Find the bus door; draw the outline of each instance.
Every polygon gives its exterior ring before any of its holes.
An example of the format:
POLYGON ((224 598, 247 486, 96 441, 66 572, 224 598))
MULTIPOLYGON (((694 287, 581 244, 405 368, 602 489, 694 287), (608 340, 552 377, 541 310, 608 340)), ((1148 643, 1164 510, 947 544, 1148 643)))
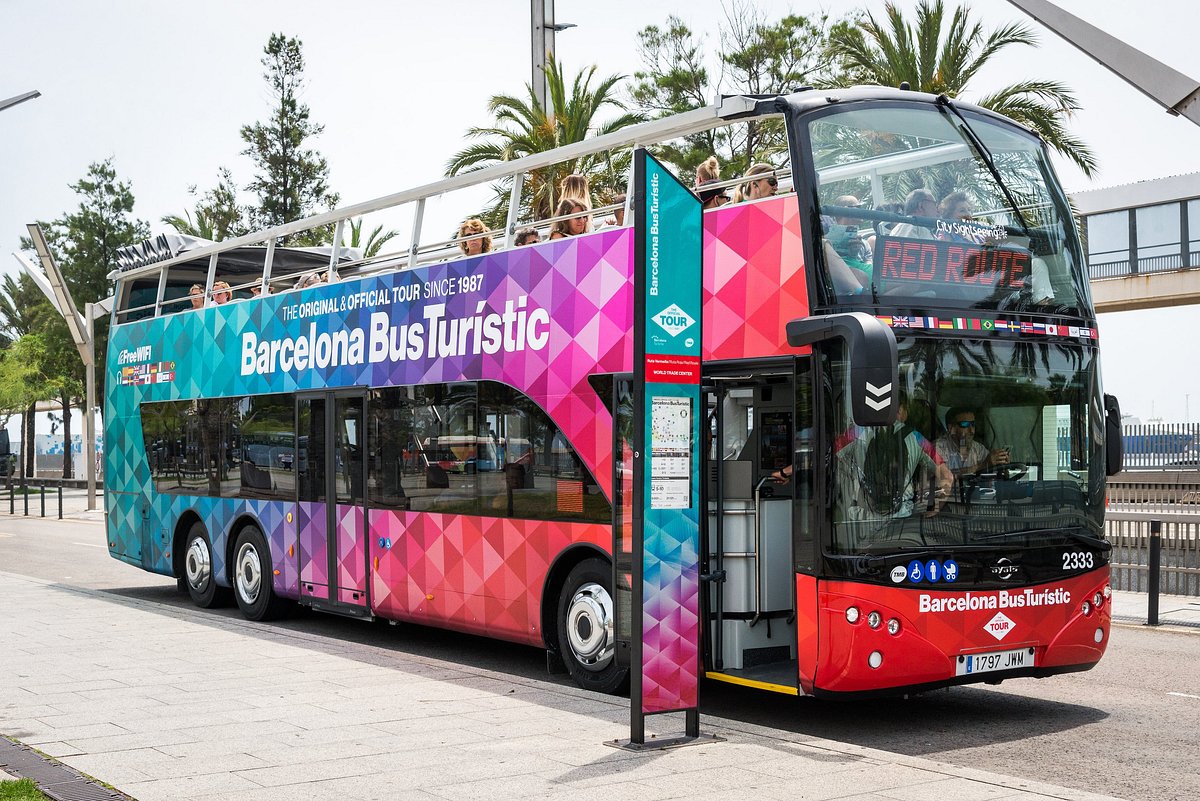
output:
POLYGON ((704 542, 707 614, 706 661, 708 677, 797 695, 795 588, 793 549, 793 512, 794 488, 791 480, 796 444, 794 379, 790 363, 775 373, 756 371, 753 376, 709 376, 707 405, 709 441, 705 466, 708 511, 704 542))
POLYGON ((298 571, 300 579, 300 602, 323 610, 356 616, 370 616, 367 589, 367 549, 364 502, 365 448, 365 395, 361 390, 300 395, 297 399, 297 424, 300 452, 297 460, 298 496, 298 571))

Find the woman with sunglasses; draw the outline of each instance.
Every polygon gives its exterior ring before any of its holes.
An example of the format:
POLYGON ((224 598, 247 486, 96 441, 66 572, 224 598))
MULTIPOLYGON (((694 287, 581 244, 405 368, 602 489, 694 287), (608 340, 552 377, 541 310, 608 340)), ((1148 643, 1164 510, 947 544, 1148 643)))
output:
POLYGON ((757 200, 776 195, 778 187, 778 181, 775 175, 775 169, 772 165, 764 163, 758 163, 751 166, 744 175, 748 180, 739 186, 735 194, 734 202, 740 202, 746 200, 757 200), (760 174, 762 178, 751 178, 760 174))
POLYGON ((583 234, 591 231, 591 219, 588 213, 591 209, 578 199, 569 197, 561 200, 556 210, 555 217, 564 217, 570 215, 581 215, 565 219, 559 219, 551 225, 549 239, 554 240, 583 234))
POLYGON ((1004 464, 1010 461, 1009 452, 1006 448, 997 448, 990 451, 982 444, 975 441, 976 425, 976 413, 971 409, 963 407, 953 407, 946 413, 945 420, 947 427, 947 433, 938 439, 935 446, 938 454, 956 476, 978 472, 992 465, 1004 464))

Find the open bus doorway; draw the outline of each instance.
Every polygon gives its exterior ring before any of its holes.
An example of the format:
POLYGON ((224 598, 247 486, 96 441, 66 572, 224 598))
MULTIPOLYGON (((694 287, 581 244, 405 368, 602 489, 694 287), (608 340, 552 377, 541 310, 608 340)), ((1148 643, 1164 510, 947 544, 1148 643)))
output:
POLYGON ((811 562, 811 529, 804 520, 812 486, 808 443, 811 437, 811 408, 799 410, 798 397, 809 397, 807 356, 796 361, 755 367, 752 374, 707 374, 707 419, 704 473, 707 478, 707 520, 703 540, 704 574, 707 580, 705 661, 707 677, 790 694, 798 694, 797 621, 795 566, 811 562), (798 382, 804 389, 797 395, 798 382), (808 536, 799 536, 802 527, 808 536))

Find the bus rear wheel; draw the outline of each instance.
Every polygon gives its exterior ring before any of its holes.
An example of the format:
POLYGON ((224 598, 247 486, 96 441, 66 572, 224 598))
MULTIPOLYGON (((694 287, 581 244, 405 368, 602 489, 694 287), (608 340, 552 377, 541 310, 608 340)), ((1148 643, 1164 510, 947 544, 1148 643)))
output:
POLYGON ((250 620, 263 621, 277 617, 283 611, 284 601, 274 594, 272 563, 269 548, 260 529, 252 525, 242 528, 235 543, 232 581, 236 602, 243 615, 250 620))
POLYGON ((197 607, 204 608, 212 608, 223 605, 228 601, 228 589, 217 585, 214 575, 211 543, 203 524, 198 521, 192 524, 188 532, 184 548, 184 563, 183 580, 189 595, 197 607))
POLYGON ((605 693, 616 693, 624 688, 628 679, 628 670, 617 664, 614 610, 611 589, 611 569, 606 561, 591 557, 576 565, 567 576, 558 603, 558 640, 561 657, 572 678, 584 689, 605 693))

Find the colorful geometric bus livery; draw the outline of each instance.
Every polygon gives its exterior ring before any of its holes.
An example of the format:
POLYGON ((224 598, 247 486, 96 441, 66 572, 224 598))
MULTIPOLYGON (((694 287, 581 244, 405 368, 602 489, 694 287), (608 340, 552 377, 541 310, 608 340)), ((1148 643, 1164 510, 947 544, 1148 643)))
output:
MULTIPOLYGON (((226 542, 232 522, 247 514, 257 519, 270 545, 274 592, 288 599, 327 584, 325 542, 305 520, 325 514, 313 504, 171 495, 154 491, 141 430, 140 404, 168 400, 248 396, 354 386, 378 387, 476 380, 499 381, 528 396, 557 424, 608 499, 612 498, 613 434, 609 406, 588 383, 589 376, 632 371, 632 228, 614 228, 579 237, 411 270, 389 273, 115 326, 111 335, 106 415, 106 496, 112 555, 158 573, 173 575, 173 527, 189 509, 198 514, 212 536, 213 575, 226 576, 226 542), (119 372, 139 363, 175 362, 170 380, 124 383, 119 372)), ((535 644, 544 642, 539 601, 553 559, 571 544, 587 543, 605 554, 611 546, 611 527, 592 523, 510 519, 371 509, 365 527, 352 519, 338 538, 339 601, 353 603, 369 577, 374 612, 535 644)), ((792 353, 779 322, 809 314, 797 206, 793 195, 754 204, 728 207, 704 216, 704 360, 720 360, 792 353)), ((337 521, 362 513, 358 507, 338 508, 337 521)))

